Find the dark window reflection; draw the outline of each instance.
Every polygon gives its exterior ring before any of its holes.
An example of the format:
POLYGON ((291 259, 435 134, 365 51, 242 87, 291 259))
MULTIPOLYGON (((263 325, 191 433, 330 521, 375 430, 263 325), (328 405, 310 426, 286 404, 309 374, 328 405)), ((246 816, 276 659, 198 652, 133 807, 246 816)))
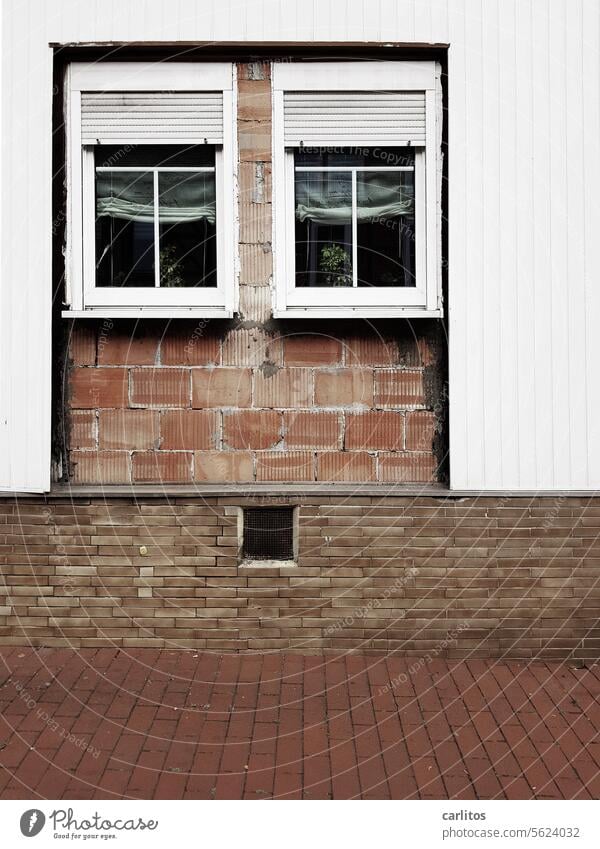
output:
POLYGON ((160 269, 160 286, 168 287, 216 286, 216 232, 215 209, 215 173, 168 172, 159 174, 160 269))
POLYGON ((101 287, 155 287, 213 287, 217 285, 215 150, 204 145, 183 148, 167 146, 135 146, 120 148, 101 146, 95 149, 96 171, 96 249, 97 284, 101 287), (211 170, 170 170, 203 168, 211 170), (158 247, 156 251, 155 237, 158 232, 158 247))
POLYGON ((414 151, 403 148, 356 148, 318 149, 302 148, 295 152, 295 230, 296 286, 331 287, 357 286, 384 287, 415 287, 415 206, 414 151), (357 275, 353 275, 353 230, 356 234, 357 275), (355 195, 353 199, 353 178, 355 182, 355 195), (400 167, 411 170, 393 170, 400 167))
POLYGON ((296 172, 296 286, 352 286, 352 178, 349 172, 296 172))
POLYGON ((152 174, 136 172, 97 172, 96 185, 97 210, 96 229, 96 249, 97 285, 103 287, 151 287, 155 286, 154 255, 154 194, 152 174))

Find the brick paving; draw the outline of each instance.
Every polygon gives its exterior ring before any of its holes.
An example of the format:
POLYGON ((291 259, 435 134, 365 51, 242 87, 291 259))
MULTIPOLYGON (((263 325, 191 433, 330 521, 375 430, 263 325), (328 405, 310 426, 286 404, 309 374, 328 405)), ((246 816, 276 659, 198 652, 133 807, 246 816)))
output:
POLYGON ((600 667, 579 668, 569 663, 523 663, 481 659, 454 661, 372 656, 230 655, 146 649, 36 649, 0 648, 0 798, 33 798, 348 799, 352 798, 393 799, 598 798, 600 794, 600 667))

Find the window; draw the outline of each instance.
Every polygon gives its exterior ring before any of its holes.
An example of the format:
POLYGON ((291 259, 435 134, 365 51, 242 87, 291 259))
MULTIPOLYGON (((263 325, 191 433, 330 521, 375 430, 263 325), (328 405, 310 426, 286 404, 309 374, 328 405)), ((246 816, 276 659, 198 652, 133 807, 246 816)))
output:
POLYGON ((338 152, 302 148, 294 151, 295 264, 295 287, 346 287, 416 286, 415 261, 415 152, 409 148, 371 148, 340 148, 338 152))
POLYGON ((275 65, 273 73, 274 103, 275 269, 277 289, 276 316, 336 316, 441 315, 440 269, 441 187, 441 102, 439 66, 432 62, 386 62, 382 63, 320 63, 275 65))
POLYGON ((216 237, 217 227, 216 214, 215 147, 197 145, 186 148, 163 146, 141 146, 120 156, 117 146, 96 146, 95 151, 95 269, 97 287, 168 287, 191 288, 217 286, 216 237))
POLYGON ((134 63, 72 64, 69 70, 69 261, 68 292, 72 315, 82 310, 83 314, 176 316, 185 315, 229 316, 233 310, 233 238, 232 66, 227 64, 134 63))

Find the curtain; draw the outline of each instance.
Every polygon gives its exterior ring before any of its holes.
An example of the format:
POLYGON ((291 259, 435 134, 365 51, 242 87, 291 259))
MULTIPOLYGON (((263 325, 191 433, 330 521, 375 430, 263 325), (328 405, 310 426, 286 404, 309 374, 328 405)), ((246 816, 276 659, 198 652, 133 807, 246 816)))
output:
MULTIPOLYGON (((161 223, 178 223, 204 220, 212 224, 216 222, 216 206, 214 174, 187 172, 161 172, 159 176, 159 219, 161 223)), ((152 223, 154 219, 154 193, 152 173, 114 172, 96 172, 96 217, 108 216, 129 221, 152 223)))
MULTIPOLYGON (((296 172, 295 178, 296 200, 296 217, 300 222, 311 221, 322 224, 348 224, 352 221, 351 174, 344 172, 296 172)), ((356 215, 359 222, 414 214, 414 172, 381 172, 357 172, 357 206, 356 215)))

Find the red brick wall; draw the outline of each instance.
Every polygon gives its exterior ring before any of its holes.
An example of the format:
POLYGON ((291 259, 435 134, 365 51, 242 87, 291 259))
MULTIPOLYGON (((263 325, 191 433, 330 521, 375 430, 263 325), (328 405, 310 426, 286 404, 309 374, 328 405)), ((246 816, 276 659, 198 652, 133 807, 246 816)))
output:
POLYGON ((240 317, 234 322, 139 321, 74 322, 69 334, 68 372, 61 388, 67 426, 63 439, 64 477, 75 483, 107 483, 342 480, 346 481, 425 482, 438 479, 438 462, 443 459, 443 335, 438 324, 419 321, 382 324, 321 321, 274 322, 271 312, 271 111, 269 64, 255 63, 239 65, 238 118, 240 204, 240 317))
POLYGON ((299 503, 299 565, 259 569, 238 564, 237 509, 244 502, 256 507, 262 499, 207 498, 48 499, 0 500, 0 644, 93 646, 149 646, 230 651, 290 650, 304 652, 379 651, 436 656, 574 657, 596 660, 599 652, 598 577, 600 566, 600 499, 567 497, 546 498, 332 497, 290 498, 288 503, 299 503))
POLYGON ((437 460, 433 448, 436 430, 441 429, 440 411, 426 386, 430 355, 426 340, 400 345, 396 338, 383 339, 363 331, 354 336, 330 336, 290 329, 288 333, 236 326, 219 331, 204 327, 202 337, 194 338, 194 328, 177 322, 157 328, 150 321, 141 333, 110 321, 95 327, 81 322, 72 332, 70 350, 72 362, 65 396, 70 415, 69 457, 72 483, 97 483, 221 481, 301 481, 328 480, 402 482, 425 482, 436 479, 437 460))

